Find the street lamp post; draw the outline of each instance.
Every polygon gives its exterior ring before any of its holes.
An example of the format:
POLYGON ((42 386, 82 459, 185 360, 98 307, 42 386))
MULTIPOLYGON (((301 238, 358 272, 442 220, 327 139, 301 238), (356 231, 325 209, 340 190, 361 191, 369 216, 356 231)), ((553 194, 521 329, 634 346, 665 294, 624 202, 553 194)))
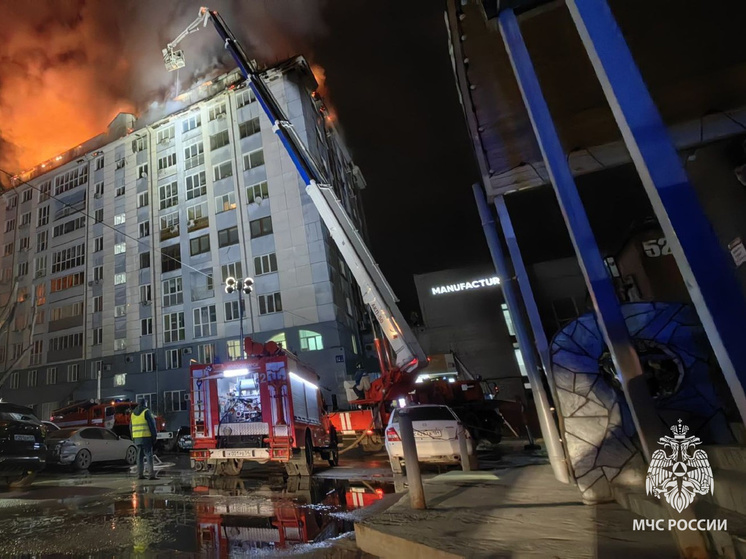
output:
POLYGON ((236 278, 232 277, 228 277, 226 280, 225 293, 230 294, 234 291, 238 291, 239 303, 239 316, 240 338, 240 343, 242 358, 246 358, 244 346, 243 311, 243 294, 249 295, 249 299, 252 334, 253 332, 253 312, 250 294, 253 290, 254 280, 250 277, 244 278, 242 288, 238 290, 238 284, 236 278))

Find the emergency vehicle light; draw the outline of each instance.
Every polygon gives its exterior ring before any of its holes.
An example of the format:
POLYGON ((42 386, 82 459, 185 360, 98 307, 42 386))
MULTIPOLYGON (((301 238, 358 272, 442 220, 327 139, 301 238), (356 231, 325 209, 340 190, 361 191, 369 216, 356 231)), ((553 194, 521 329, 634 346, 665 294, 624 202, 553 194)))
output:
POLYGON ((289 375, 294 378, 301 381, 315 389, 318 389, 318 386, 290 371, 289 375))
POLYGON ((235 377, 246 376, 249 372, 249 370, 245 368, 239 369, 228 369, 223 371, 223 376, 227 378, 231 377, 235 377))

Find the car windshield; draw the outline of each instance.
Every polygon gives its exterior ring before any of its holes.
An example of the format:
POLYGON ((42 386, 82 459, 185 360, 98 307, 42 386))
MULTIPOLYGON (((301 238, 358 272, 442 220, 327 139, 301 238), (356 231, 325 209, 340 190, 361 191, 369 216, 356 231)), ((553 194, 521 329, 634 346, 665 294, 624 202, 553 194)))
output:
POLYGON ((50 432, 47 437, 49 439, 66 439, 72 436, 77 433, 78 429, 58 429, 60 430, 50 432))
POLYGON ((21 421, 36 424, 41 424, 40 420, 29 410, 24 410, 24 408, 19 407, 11 409, 13 411, 0 411, 0 420, 9 421, 21 421))
MULTIPOLYGON (((424 406, 422 407, 413 407, 407 408, 409 415, 413 421, 455 420, 454 416, 448 408, 443 406, 424 406)), ((399 415, 398 410, 394 417, 393 423, 399 423, 399 415)))

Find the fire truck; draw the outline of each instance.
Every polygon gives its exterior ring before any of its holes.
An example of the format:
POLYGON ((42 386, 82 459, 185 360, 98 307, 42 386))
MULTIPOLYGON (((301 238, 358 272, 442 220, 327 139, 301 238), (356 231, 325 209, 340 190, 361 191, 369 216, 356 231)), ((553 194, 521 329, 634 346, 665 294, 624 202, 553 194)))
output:
POLYGON ((203 365, 195 364, 190 367, 191 394, 192 404, 190 414, 193 444, 190 456, 193 469, 237 476, 246 460, 260 463, 275 462, 284 464, 289 476, 312 475, 316 455, 334 467, 338 460, 338 443, 335 430, 330 422, 318 383, 319 377, 302 363, 297 357, 274 342, 259 344, 246 337, 244 345, 247 358, 224 364, 203 365))
MULTIPOLYGON (((101 402, 92 399, 74 402, 66 406, 53 411, 50 418, 53 423, 62 428, 69 428, 89 425, 102 427, 110 429, 120 436, 129 438, 130 430, 131 412, 137 407, 137 403, 127 400, 114 400, 106 402, 101 402)), ((166 422, 161 416, 155 416, 158 433, 157 437, 160 442, 169 439, 174 435, 166 430, 166 422)))
MULTIPOLYGON (((359 387, 354 381, 348 381, 348 400, 352 410, 331 415, 331 421, 337 432, 354 438, 369 450, 379 450, 383 444, 383 428, 387 422, 391 408, 391 402, 403 397, 413 401, 409 393, 414 389, 417 370, 427 365, 427 357, 397 307, 398 300, 335 193, 330 181, 298 135, 264 80, 255 61, 250 60, 218 12, 202 7, 198 16, 181 34, 162 51, 165 66, 170 71, 185 67, 184 52, 176 49, 177 44, 188 35, 211 22, 244 76, 248 86, 254 94, 295 166, 315 207, 361 290, 363 300, 376 320, 374 333, 380 332, 382 338, 375 340, 381 369, 380 377, 359 387)), ((488 405, 481 410, 479 405, 469 404, 471 413, 485 416, 484 424, 499 423, 499 412, 488 405)), ((481 393, 482 389, 477 381, 465 381, 465 389, 481 393)), ((427 390, 435 390, 435 383, 427 390)), ((318 109, 324 113, 323 105, 318 109)))

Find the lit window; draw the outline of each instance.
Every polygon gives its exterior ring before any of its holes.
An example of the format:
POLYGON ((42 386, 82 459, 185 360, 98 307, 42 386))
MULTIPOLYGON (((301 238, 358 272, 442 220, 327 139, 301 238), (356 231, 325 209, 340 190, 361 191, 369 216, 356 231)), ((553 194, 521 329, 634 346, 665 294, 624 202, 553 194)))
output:
POLYGON ((126 283, 126 273, 116 273, 114 277, 114 285, 118 285, 126 283))
POLYGON ((236 207, 235 193, 232 192, 215 198, 216 208, 216 213, 219 213, 235 209, 236 207))
POLYGON ((313 331, 301 329, 299 333, 301 351, 315 351, 324 349, 323 342, 323 338, 320 333, 313 331))
POLYGON ((118 214, 114 216, 114 225, 120 225, 125 223, 126 219, 126 214, 122 213, 123 214, 118 214))
POLYGON ((229 360, 235 360, 240 359, 244 356, 242 354, 241 341, 239 340, 227 340, 227 351, 229 360))

